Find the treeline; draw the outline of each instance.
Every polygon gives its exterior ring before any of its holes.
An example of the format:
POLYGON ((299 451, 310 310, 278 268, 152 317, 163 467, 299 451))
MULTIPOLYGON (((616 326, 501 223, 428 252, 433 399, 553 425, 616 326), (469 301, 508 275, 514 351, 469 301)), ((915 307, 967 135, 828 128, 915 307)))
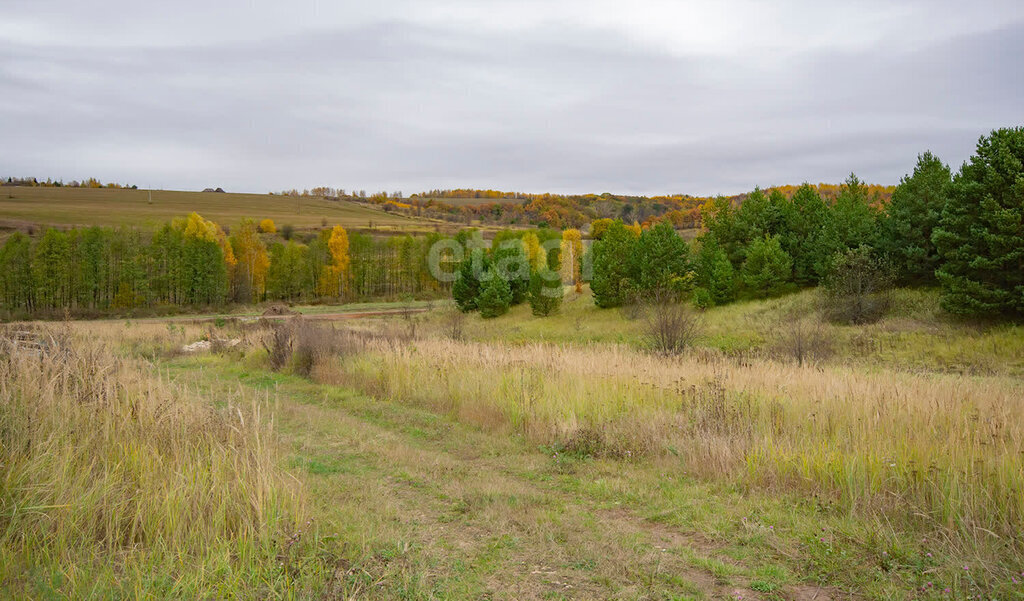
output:
MULTIPOLYGON (((701 227, 704 209, 714 202, 726 202, 734 206, 742 204, 749 195, 742 194, 725 197, 700 197, 680 194, 659 196, 614 195, 609 193, 572 195, 472 189, 432 190, 404 197, 401 191, 368 193, 364 190, 347 190, 339 188, 318 187, 301 191, 293 190, 279 193, 291 196, 315 196, 371 204, 388 211, 470 225, 474 222, 501 225, 530 225, 540 228, 579 228, 596 219, 620 219, 628 223, 635 221, 646 228, 662 220, 682 229, 701 227), (447 202, 478 200, 485 202, 447 202)), ((889 199, 894 187, 863 183, 864 190, 875 206, 883 206, 889 199)), ((837 199, 844 186, 822 183, 812 186, 821 197, 830 201, 837 199)), ((766 189, 764 193, 778 192, 789 199, 797 192, 798 186, 785 185, 766 189)))
POLYGON ((9 237, 0 249, 0 307, 9 317, 70 310, 81 312, 167 307, 189 307, 270 300, 295 301, 344 300, 442 294, 450 285, 435 277, 428 262, 431 247, 442 236, 396 237, 383 240, 360 234, 350 235, 339 225, 301 239, 279 238, 271 221, 244 220, 228 234, 218 225, 194 213, 187 218, 176 219, 150 234, 136 229, 94 227, 62 231, 50 229, 36 239, 19 232, 9 237))
POLYGON ((872 287, 889 278, 906 285, 941 285, 943 308, 954 314, 1023 316, 1024 310, 1024 128, 1000 129, 979 140, 976 152, 956 175, 931 152, 920 155, 913 173, 905 177, 885 204, 852 174, 832 202, 807 183, 788 196, 782 190, 754 191, 738 207, 727 199, 714 199, 703 211, 704 230, 691 250, 670 227, 627 226, 620 220, 593 223, 591 235, 598 239, 592 246, 592 287, 595 303, 603 307, 623 305, 656 289, 688 291, 697 306, 721 305, 737 299, 771 296, 796 288, 826 283, 851 289, 872 287))
MULTIPOLYGON (((566 195, 457 189, 453 190, 435 190, 410 196, 404 203, 409 213, 454 221, 491 223, 508 225, 531 224, 539 227, 578 228, 595 219, 620 219, 627 223, 635 221, 645 227, 649 227, 660 221, 666 221, 676 228, 684 229, 701 227, 703 210, 712 202, 726 202, 737 206, 746 200, 747 194, 724 197, 699 197, 687 195, 641 196, 602 194, 566 195), (478 199, 495 201, 476 203, 446 203, 447 199, 455 200, 478 199)), ((890 197, 894 187, 864 184, 864 189, 875 205, 883 205, 890 197)), ((824 199, 835 200, 841 189, 841 185, 819 184, 813 187, 824 199)), ((797 186, 781 186, 769 189, 767 193, 776 191, 789 198, 795 193, 797 186)))
POLYGON ((75 180, 65 183, 61 180, 53 180, 48 178, 44 181, 38 179, 34 177, 8 177, 2 185, 15 186, 40 187, 67 187, 100 188, 127 189, 137 189, 137 185, 129 185, 110 182, 105 184, 95 178, 88 178, 81 181, 75 180))

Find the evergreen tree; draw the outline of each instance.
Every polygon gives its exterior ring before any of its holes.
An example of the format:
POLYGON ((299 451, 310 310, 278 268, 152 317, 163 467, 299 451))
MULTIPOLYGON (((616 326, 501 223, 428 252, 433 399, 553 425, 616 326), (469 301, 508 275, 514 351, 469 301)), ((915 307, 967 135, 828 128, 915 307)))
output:
POLYGON ((637 236, 625 227, 621 221, 615 221, 607 229, 600 240, 595 241, 592 246, 592 254, 593 274, 591 280, 591 287, 595 304, 603 308, 620 306, 627 301, 634 283, 629 259, 633 254, 633 250, 637 243, 637 236))
POLYGON ((478 309, 478 298, 481 292, 481 282, 489 267, 489 263, 481 250, 477 249, 470 252, 460 264, 452 288, 453 299, 460 310, 464 312, 468 312, 478 309))
POLYGON ((1024 315, 1024 128, 1006 128, 995 131, 979 140, 975 153, 954 178, 950 193, 932 238, 942 262, 936 273, 943 290, 941 301, 943 308, 953 313, 968 315, 1024 315))
POLYGON ((734 270, 724 251, 717 249, 711 264, 709 279, 706 288, 712 302, 716 305, 723 305, 733 301, 735 297, 736 279, 734 270))
POLYGON ((508 311, 512 301, 512 291, 507 280, 500 276, 496 271, 492 271, 490 276, 484 284, 477 302, 482 318, 493 318, 502 315, 508 311))
POLYGON ((557 312, 561 305, 563 299, 564 291, 559 273, 546 267, 532 272, 528 297, 533 315, 538 316, 547 316, 557 312))
POLYGON ((796 191, 784 211, 785 222, 780 241, 783 248, 793 259, 793 280, 800 285, 813 285, 819 281, 819 275, 814 266, 825 264, 827 259, 819 244, 822 237, 823 228, 830 212, 828 206, 813 187, 804 182, 796 191))
POLYGON ((880 247, 895 267, 899 280, 905 283, 928 284, 936 281, 935 271, 939 264, 938 251, 931 239, 949 195, 952 180, 950 168, 929 152, 919 155, 913 174, 902 179, 900 185, 895 189, 888 207, 883 229, 884 236, 880 242, 880 247))
POLYGON ((843 189, 834 205, 828 213, 819 236, 815 243, 817 260, 814 266, 814 270, 820 280, 827 276, 832 256, 863 244, 871 246, 875 245, 878 235, 879 211, 871 205, 866 188, 855 174, 851 174, 844 184, 843 189))
POLYGON ((519 237, 519 232, 499 232, 492 244, 491 262, 493 270, 508 283, 512 295, 511 302, 514 306, 521 303, 526 299, 529 286, 530 268, 530 262, 522 241, 519 237))
POLYGON ((662 221, 643 232, 633 247, 631 261, 637 290, 641 293, 649 293, 657 291, 673 289, 679 281, 686 277, 690 270, 689 261, 689 247, 668 222, 662 221))
POLYGON ((792 259, 782 248, 778 236, 766 236, 753 241, 747 251, 747 257, 742 269, 742 278, 745 285, 754 297, 763 297, 770 296, 780 293, 791 277, 792 269, 792 259))

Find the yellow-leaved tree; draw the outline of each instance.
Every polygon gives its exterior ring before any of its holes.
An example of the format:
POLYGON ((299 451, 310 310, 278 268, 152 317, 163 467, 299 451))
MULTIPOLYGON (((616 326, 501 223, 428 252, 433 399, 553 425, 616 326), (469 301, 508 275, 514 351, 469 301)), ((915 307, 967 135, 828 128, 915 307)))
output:
POLYGON ((541 247, 538 236, 532 232, 528 232, 521 237, 525 253, 532 269, 538 271, 546 267, 546 256, 541 247))
POLYGON ((561 251, 563 259, 562 263, 566 278, 570 280, 573 284, 577 293, 582 292, 582 264, 583 248, 581 232, 577 229, 568 229, 563 232, 561 246, 561 251))
POLYGON ((234 278, 237 262, 231 243, 222 228, 217 224, 204 218, 196 212, 192 212, 184 221, 175 218, 172 222, 172 226, 181 231, 186 239, 191 239, 209 242, 215 242, 220 247, 225 265, 226 279, 222 294, 227 293, 234 278))
POLYGON ((331 264, 324 266, 320 280, 318 293, 323 296, 341 297, 347 290, 350 263, 349 248, 349 241, 346 230, 340 226, 334 226, 328 240, 328 247, 331 257, 331 264))
POLYGON ((237 300, 258 300, 264 297, 266 286, 266 277, 270 262, 266 247, 258 235, 257 227, 254 221, 250 219, 244 219, 239 225, 231 237, 232 244, 237 262, 235 282, 235 295, 237 300))
POLYGON ((277 229, 275 224, 273 220, 269 218, 261 220, 259 227, 260 231, 264 233, 276 233, 277 229))

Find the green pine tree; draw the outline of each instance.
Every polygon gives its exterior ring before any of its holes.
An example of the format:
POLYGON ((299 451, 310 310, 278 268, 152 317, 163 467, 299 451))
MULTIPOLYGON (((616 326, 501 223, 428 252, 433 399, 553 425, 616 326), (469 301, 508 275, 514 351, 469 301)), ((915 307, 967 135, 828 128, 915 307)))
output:
POLYGON ((633 255, 633 250, 638 241, 636 235, 627 229, 621 221, 615 221, 605 231, 601 240, 595 241, 592 246, 592 266, 591 287, 595 304, 603 308, 620 306, 627 301, 636 276, 632 269, 629 258, 633 255))
POLYGON ((935 271, 939 264, 938 252, 931 238, 949 196, 952 179, 949 167, 928 151, 919 156, 912 175, 903 178, 894 192, 887 208, 880 248, 893 265, 901 282, 916 284, 928 284, 936 282, 935 271))
POLYGON ((975 153, 954 179, 949 197, 931 238, 942 262, 936 273, 943 290, 941 304, 949 312, 967 315, 1024 315, 1024 128, 1007 128, 994 131, 979 140, 975 153))
POLYGON ((742 272, 742 280, 752 296, 759 297, 773 296, 783 291, 786 283, 790 281, 792 270, 792 259, 782 248, 778 236, 766 236, 753 241, 747 251, 747 258, 743 265, 742 272))
POLYGON ((669 289, 674 281, 684 277, 690 272, 689 257, 689 247, 668 222, 662 221, 643 232, 633 248, 632 266, 638 291, 643 294, 669 289))
POLYGON ((496 271, 491 271, 491 277, 485 282, 476 303, 483 318, 493 318, 504 314, 509 310, 512 300, 512 292, 508 282, 496 271))

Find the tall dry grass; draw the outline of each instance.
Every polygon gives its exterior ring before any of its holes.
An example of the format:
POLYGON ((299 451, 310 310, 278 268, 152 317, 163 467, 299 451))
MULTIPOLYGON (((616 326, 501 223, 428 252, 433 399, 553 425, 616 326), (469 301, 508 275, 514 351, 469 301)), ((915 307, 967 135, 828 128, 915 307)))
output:
POLYGON ((348 359, 325 377, 385 398, 421 405, 491 429, 515 430, 534 442, 611 456, 678 455, 689 473, 817 494, 857 510, 888 517, 900 516, 949 533, 951 542, 991 553, 1020 553, 1019 528, 1024 521, 1024 382, 1009 378, 978 378, 837 367, 803 367, 766 361, 742 363, 698 350, 677 358, 655 357, 620 346, 592 347, 466 343, 436 338, 405 345, 370 343, 365 353, 348 359))
POLYGON ((276 577, 275 546, 302 515, 299 493, 278 469, 257 404, 238 405, 230 398, 221 410, 156 376, 128 358, 114 356, 102 339, 49 329, 14 335, 12 329, 0 334, 0 565, 0 574, 10 590, 30 594, 52 588, 72 597, 85 593, 107 595, 218 595, 266 586, 276 577))

